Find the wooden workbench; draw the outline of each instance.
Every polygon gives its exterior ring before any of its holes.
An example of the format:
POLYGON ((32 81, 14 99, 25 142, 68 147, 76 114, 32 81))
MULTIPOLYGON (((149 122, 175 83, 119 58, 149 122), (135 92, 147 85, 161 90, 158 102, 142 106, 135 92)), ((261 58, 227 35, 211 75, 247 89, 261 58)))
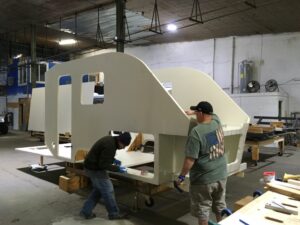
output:
POLYGON ((258 225, 280 225, 278 224, 287 225, 300 225, 300 201, 294 200, 287 196, 270 191, 268 191, 262 195, 234 213, 220 222, 218 223, 221 225, 237 225, 241 224, 258 225), (265 204, 271 201, 272 199, 287 204, 294 206, 298 208, 298 215, 290 215, 282 213, 269 209, 265 209, 265 204), (244 221, 246 223, 242 223, 240 220, 244 221))
POLYGON ((249 146, 251 148, 252 158, 254 162, 256 166, 259 159, 260 146, 263 146, 271 144, 276 143, 278 144, 279 150, 278 155, 281 156, 283 155, 284 151, 284 137, 282 136, 277 136, 270 138, 270 139, 258 141, 250 141, 248 139, 245 143, 245 145, 249 146))

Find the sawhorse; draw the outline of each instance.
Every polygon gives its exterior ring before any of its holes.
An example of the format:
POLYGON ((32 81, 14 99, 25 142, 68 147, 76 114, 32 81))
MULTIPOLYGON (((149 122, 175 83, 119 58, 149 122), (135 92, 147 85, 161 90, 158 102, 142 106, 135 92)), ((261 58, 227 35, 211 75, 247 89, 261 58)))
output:
POLYGON ((259 159, 260 147, 261 146, 267 145, 271 144, 276 143, 278 144, 279 150, 278 155, 281 156, 283 155, 284 151, 284 137, 280 136, 276 136, 274 137, 266 140, 256 141, 248 141, 248 140, 244 143, 247 145, 251 148, 252 158, 252 159, 254 162, 255 166, 256 166, 259 159))

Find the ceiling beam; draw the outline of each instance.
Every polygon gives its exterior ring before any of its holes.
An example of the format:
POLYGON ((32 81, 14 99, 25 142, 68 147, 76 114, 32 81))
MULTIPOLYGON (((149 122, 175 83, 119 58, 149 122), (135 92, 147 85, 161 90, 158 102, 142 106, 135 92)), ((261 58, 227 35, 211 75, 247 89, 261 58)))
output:
POLYGON ((109 8, 113 5, 115 5, 115 0, 109 0, 105 2, 100 4, 95 4, 91 6, 78 10, 76 10, 72 12, 61 15, 59 18, 54 18, 50 20, 44 22, 48 24, 51 23, 56 23, 60 21, 61 19, 66 18, 74 17, 76 13, 77 15, 79 14, 96 9, 100 8, 101 9, 109 8))

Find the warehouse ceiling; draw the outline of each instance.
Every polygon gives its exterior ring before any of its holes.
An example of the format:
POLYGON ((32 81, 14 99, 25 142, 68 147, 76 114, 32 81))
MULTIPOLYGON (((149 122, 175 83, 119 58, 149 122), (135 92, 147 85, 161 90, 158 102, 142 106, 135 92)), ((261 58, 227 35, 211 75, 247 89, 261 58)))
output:
MULTIPOLYGON (((146 45, 158 43, 199 40, 229 36, 290 32, 300 31, 300 0, 156 0, 157 11, 154 11, 154 0, 126 0, 126 33, 127 45, 146 45), (167 24, 174 23, 179 29, 175 32, 167 31, 167 24), (154 12, 156 12, 159 20, 152 20, 154 12)), ((37 43, 40 48, 50 49, 51 54, 65 52, 69 53, 94 48, 107 48, 115 45, 114 39, 116 35, 116 11, 115 0, 74 0, 70 1, 52 0, 0 0, 1 7, 0 22, 0 37, 2 50, 8 43, 30 45, 32 24, 36 25, 37 33, 37 43), (65 47, 59 46, 57 42, 65 38, 75 38, 79 41, 71 46, 65 47), (98 33, 98 42, 96 37, 98 33)), ((12 51, 8 47, 6 51, 12 51)))

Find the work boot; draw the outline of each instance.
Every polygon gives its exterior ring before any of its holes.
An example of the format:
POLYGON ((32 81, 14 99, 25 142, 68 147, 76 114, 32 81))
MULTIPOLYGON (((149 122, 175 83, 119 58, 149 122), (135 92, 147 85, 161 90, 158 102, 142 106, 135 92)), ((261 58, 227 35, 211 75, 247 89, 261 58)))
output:
POLYGON ((114 216, 109 216, 109 220, 116 220, 127 219, 128 217, 128 213, 119 213, 118 215, 114 216))
POLYGON ((82 212, 80 212, 80 216, 83 217, 83 218, 89 220, 87 219, 92 219, 96 217, 96 214, 94 213, 90 214, 92 215, 87 215, 82 212))

